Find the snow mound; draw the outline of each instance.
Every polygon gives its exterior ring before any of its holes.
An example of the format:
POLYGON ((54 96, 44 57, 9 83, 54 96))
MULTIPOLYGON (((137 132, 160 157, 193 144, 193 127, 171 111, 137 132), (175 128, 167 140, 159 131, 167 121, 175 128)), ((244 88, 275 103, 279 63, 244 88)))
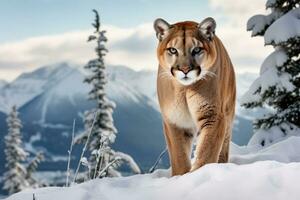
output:
POLYGON ((221 164, 213 164, 207 165, 197 171, 181 176, 169 178, 170 177, 156 177, 152 175, 137 175, 129 177, 117 178, 108 178, 100 180, 95 180, 68 188, 44 188, 36 190, 28 190, 10 197, 6 200, 32 200, 33 192, 37 200, 67 199, 78 200, 119 200, 120 198, 126 200, 151 200, 156 199, 191 200, 206 199, 213 200, 226 199, 230 200, 251 199, 274 199, 284 199, 289 196, 289 200, 298 199, 300 193, 298 185, 293 183, 297 183, 300 177, 300 164, 296 163, 284 164, 273 161, 266 161, 264 162, 259 162, 249 165, 221 164))
MULTIPOLYGON (((273 143, 268 143, 268 139, 266 139, 266 146, 268 146, 263 148, 260 144, 254 141, 250 142, 247 146, 239 146, 232 143, 230 151, 230 162, 237 164, 247 164, 252 163, 258 161, 264 161, 271 160, 279 162, 287 163, 292 162, 300 162, 300 148, 299 150, 300 142, 300 136, 291 136, 279 142, 274 140, 273 143)), ((266 135, 261 134, 266 137, 272 137, 269 131, 266 135)), ((250 139, 255 141, 255 138, 250 139)), ((276 133, 275 135, 274 137, 276 137, 276 133)))
MULTIPOLYGON (((263 147, 269 146, 277 142, 284 140, 288 137, 291 136, 295 136, 299 135, 300 131, 300 129, 296 126, 292 124, 288 123, 283 123, 277 126, 274 126, 267 130, 261 129, 257 130, 252 137, 249 142, 248 145, 256 145, 260 147, 265 146, 263 147)), ((282 117, 285 113, 279 113, 276 115, 282 117)))
POLYGON ((266 44, 270 44, 274 42, 276 44, 287 41, 289 39, 298 36, 300 36, 300 8, 296 8, 296 9, 290 11, 286 14, 277 20, 269 27, 265 33, 264 37, 265 41, 266 44))
POLYGON ((107 178, 95 180, 69 187, 54 187, 42 188, 34 190, 25 190, 6 199, 8 200, 32 200, 34 193, 37 200, 67 199, 78 200, 119 200, 120 198, 126 200, 151 200, 155 199, 192 200, 204 199, 215 200, 231 200, 250 199, 263 200, 267 199, 278 200, 286 199, 293 200, 299 199, 300 191, 297 183, 300 178, 300 163, 287 163, 289 162, 300 161, 299 151, 300 137, 291 137, 286 140, 275 144, 264 149, 259 149, 253 146, 240 147, 236 145, 232 145, 231 152, 231 161, 238 164, 229 163, 227 164, 209 164, 194 172, 182 176, 170 177, 169 170, 157 170, 153 174, 137 175, 128 177, 114 178, 107 178))

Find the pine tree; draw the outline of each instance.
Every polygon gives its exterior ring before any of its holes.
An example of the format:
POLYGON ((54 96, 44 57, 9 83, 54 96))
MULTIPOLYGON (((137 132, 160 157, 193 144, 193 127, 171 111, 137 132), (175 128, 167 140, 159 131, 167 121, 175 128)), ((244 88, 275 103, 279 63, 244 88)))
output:
POLYGON ((5 166, 7 170, 4 174, 4 184, 3 189, 8 191, 9 195, 15 193, 27 188, 35 188, 39 186, 39 183, 34 179, 32 175, 36 170, 39 164, 43 159, 43 155, 40 151, 37 155, 26 167, 28 153, 23 149, 22 144, 21 130, 22 126, 21 121, 18 117, 18 112, 16 106, 13 106, 12 110, 9 114, 7 119, 8 129, 8 133, 5 137, 5 150, 6 162, 5 166))
MULTIPOLYGON (((125 157, 119 155, 127 155, 115 152, 111 147, 115 140, 117 132, 117 130, 114 125, 113 116, 113 111, 115 107, 115 103, 108 99, 105 92, 105 88, 107 81, 105 70, 104 57, 108 51, 104 44, 108 41, 105 35, 106 31, 101 29, 100 19, 97 10, 92 10, 95 14, 95 22, 92 24, 95 29, 95 33, 88 37, 88 42, 95 41, 97 45, 95 49, 98 58, 89 61, 85 68, 91 73, 85 79, 84 81, 93 87, 89 93, 89 100, 96 102, 96 108, 90 110, 85 113, 84 123, 85 125, 85 131, 76 138, 76 143, 85 143, 89 135, 88 148, 90 155, 87 162, 85 158, 80 161, 89 168, 88 178, 100 178, 108 176, 118 176, 122 175, 117 170, 117 169, 123 161, 136 163, 132 160, 124 159, 125 157)), ((139 168, 136 172, 140 173, 139 168)))
POLYGON ((33 173, 36 172, 39 165, 44 159, 44 156, 42 152, 39 152, 29 163, 26 168, 26 173, 27 171, 26 178, 30 184, 31 187, 36 188, 40 186, 40 185, 37 180, 33 178, 33 173))
POLYGON ((8 133, 5 137, 5 147, 6 162, 5 166, 7 170, 4 174, 4 184, 3 189, 8 191, 9 195, 20 191, 31 186, 27 179, 26 176, 27 173, 23 163, 24 163, 26 159, 28 154, 22 147, 22 139, 20 131, 21 127, 22 127, 20 119, 18 117, 18 113, 16 107, 14 106, 9 114, 7 119, 8 129, 8 133))
POLYGON ((247 29, 252 32, 252 36, 264 36, 265 44, 274 46, 274 52, 267 57, 261 66, 260 75, 243 97, 241 102, 244 107, 249 108, 263 107, 269 110, 264 116, 254 121, 254 126, 256 133, 249 144, 259 144, 266 147, 269 144, 282 139, 286 136, 300 134, 300 54, 300 15, 299 0, 268 0, 266 4, 266 8, 272 11, 267 15, 256 15, 250 18, 247 24, 247 29))

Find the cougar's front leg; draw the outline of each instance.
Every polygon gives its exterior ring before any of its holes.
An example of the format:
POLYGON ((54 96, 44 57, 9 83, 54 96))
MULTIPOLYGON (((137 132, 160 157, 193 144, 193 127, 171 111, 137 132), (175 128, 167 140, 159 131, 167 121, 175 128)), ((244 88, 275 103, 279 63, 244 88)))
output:
POLYGON ((219 156, 218 163, 227 163, 229 159, 229 152, 231 137, 231 128, 227 128, 227 130, 225 134, 224 141, 222 145, 222 148, 219 156))
POLYGON ((226 127, 224 116, 222 114, 218 114, 214 109, 209 109, 199 116, 197 120, 198 126, 200 132, 197 134, 200 134, 197 139, 197 143, 196 150, 195 154, 196 158, 193 164, 191 171, 193 171, 201 167, 206 164, 211 163, 217 163, 219 158, 219 157, 225 137, 226 127))
POLYGON ((186 173, 190 171, 191 167, 191 162, 190 160, 192 144, 193 137, 192 133, 187 130, 180 128, 175 125, 164 122, 164 130, 168 148, 169 156, 171 164, 172 172, 172 176, 185 174, 186 173))

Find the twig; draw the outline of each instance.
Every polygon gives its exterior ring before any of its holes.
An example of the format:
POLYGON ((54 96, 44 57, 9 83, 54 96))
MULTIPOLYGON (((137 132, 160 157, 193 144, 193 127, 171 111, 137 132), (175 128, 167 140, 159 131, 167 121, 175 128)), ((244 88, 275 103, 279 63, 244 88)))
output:
MULTIPOLYGON (((103 141, 102 143, 101 141, 100 148, 100 158, 99 171, 102 167, 103 159, 104 155, 102 155, 102 152, 104 144, 105 141, 103 141)), ((96 177, 98 176, 96 176, 98 165, 98 163, 99 159, 96 164, 96 168, 94 174, 94 180, 95 178, 96 177)))
POLYGON ((167 148, 165 148, 160 154, 157 159, 153 166, 149 169, 149 173, 155 172, 154 171, 156 168, 158 164, 162 158, 165 153, 167 152, 167 148))
POLYGON ((70 149, 68 151, 68 157, 67 172, 66 183, 66 187, 70 186, 69 185, 70 169, 71 156, 73 147, 75 133, 75 129, 76 119, 73 120, 72 136, 70 147, 70 149))
POLYGON ((80 159, 78 163, 77 167, 73 181, 73 183, 75 183, 79 170, 81 162, 81 158, 82 159, 87 147, 90 137, 92 133, 93 128, 96 120, 97 114, 98 116, 98 111, 95 111, 93 122, 89 133, 88 136, 88 137, 85 144, 81 154, 80 159))
POLYGON ((99 173, 97 177, 98 179, 100 177, 102 173, 103 173, 112 165, 117 161, 121 159, 119 158, 114 159, 112 162, 111 162, 106 165, 99 173))
POLYGON ((100 160, 100 167, 99 169, 101 169, 102 165, 101 167, 102 157, 101 153, 102 155, 102 150, 103 142, 101 142, 100 145, 100 147, 97 153, 96 160, 96 164, 93 176, 93 180, 94 178, 95 180, 98 169, 98 166, 99 164, 98 164, 100 160))

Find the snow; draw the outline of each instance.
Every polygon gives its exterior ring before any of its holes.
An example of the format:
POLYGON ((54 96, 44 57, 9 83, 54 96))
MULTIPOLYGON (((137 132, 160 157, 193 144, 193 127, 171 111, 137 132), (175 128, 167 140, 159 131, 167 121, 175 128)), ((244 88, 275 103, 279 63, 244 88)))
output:
POLYGON ((217 199, 226 199, 230 200, 239 199, 268 199, 286 199, 283 197, 289 197, 289 199, 298 199, 299 192, 297 184, 290 184, 297 182, 300 177, 300 165, 296 163, 284 164, 273 161, 266 161, 248 165, 222 164, 210 164, 193 173, 171 178, 165 177, 156 177, 152 175, 139 175, 122 178, 108 178, 101 180, 95 180, 82 184, 67 188, 45 188, 34 191, 28 190, 8 198, 8 200, 32 200, 33 192, 38 200, 59 199, 86 200, 119 200, 120 198, 126 200, 139 200, 168 199, 179 200, 183 199, 188 200, 208 199, 212 200, 217 199))
MULTIPOLYGON (((43 116, 39 122, 34 122, 41 126, 47 128, 67 128, 63 125, 59 124, 51 124, 47 121, 46 117, 48 110, 49 104, 54 104, 64 98, 68 98, 71 104, 78 95, 82 96, 87 94, 90 88, 87 84, 82 83, 85 71, 79 71, 76 66, 72 66, 66 63, 59 63, 54 65, 43 67, 29 73, 23 74, 14 81, 8 84, 4 85, 5 89, 0 90, 0 111, 7 112, 10 108, 10 106, 15 104, 19 107, 29 102, 37 96, 46 94, 45 97, 46 99, 43 105, 43 116)), ((156 83, 156 71, 135 71, 127 67, 121 66, 107 66, 108 79, 107 90, 109 99, 127 104, 132 102, 140 103, 141 101, 145 102, 157 110, 159 110, 156 92, 156 84, 148 84, 151 83, 156 83)), ((238 74, 237 77, 238 93, 238 97, 246 91, 250 84, 258 74, 238 74)), ((242 109, 237 103, 237 112, 242 109)), ((252 113, 248 112, 243 114, 250 115, 252 113)))
POLYGON ((278 72, 277 67, 282 65, 287 61, 288 57, 283 49, 282 49, 278 47, 275 51, 270 54, 264 61, 261 67, 260 73, 260 77, 257 78, 252 84, 249 89, 240 99, 240 103, 243 104, 251 102, 259 102, 262 94, 271 87, 275 86, 278 91, 282 91, 284 90, 289 91, 293 91, 295 87, 290 81, 292 79, 291 75, 285 72, 280 72, 280 75, 278 72), (260 91, 257 90, 260 88, 260 91))
POLYGON ((281 48, 278 48, 268 56, 264 61, 261 67, 260 74, 262 74, 269 69, 269 67, 281 66, 288 60, 288 56, 285 51, 285 50, 281 48))
MULTIPOLYGON (((44 183, 48 185, 58 185, 56 184, 64 185, 66 181, 66 172, 62 171, 36 171, 38 172, 34 173, 34 178, 40 182, 40 183, 44 183)), ((70 170, 70 174, 74 174, 73 170, 70 170)))
MULTIPOLYGON (((39 122, 34 121, 33 124, 36 124, 43 128, 47 128, 60 129, 66 129, 70 127, 71 126, 68 126, 63 124, 55 123, 57 124, 48 123, 44 122, 45 118, 45 115, 42 115, 42 120, 38 121, 39 122)), ((64 132, 61 134, 65 134, 64 132)))
POLYGON ((49 154, 49 152, 47 152, 50 156, 52 161, 56 162, 63 161, 67 162, 68 158, 68 156, 64 156, 54 155, 49 154))
POLYGON ((115 84, 108 84, 107 87, 107 91, 109 91, 109 97, 112 99, 122 99, 122 100, 125 104, 130 102, 141 103, 139 102, 143 100, 143 95, 138 91, 133 89, 126 81, 122 80, 115 80, 115 84))
MULTIPOLYGON (((59 125, 53 125, 49 124, 46 122, 46 118, 48 111, 48 107, 50 104, 54 104, 59 102, 62 98, 68 98, 70 103, 74 106, 76 106, 74 102, 74 97, 76 97, 76 95, 83 95, 90 88, 85 84, 83 84, 83 79, 84 79, 81 73, 77 70, 70 67, 68 67, 63 78, 64 79, 56 79, 56 82, 55 87, 49 87, 47 94, 47 96, 45 102, 42 106, 42 115, 40 121, 38 122, 41 126, 48 127, 52 127, 59 128, 59 125)), ((64 126, 60 127, 64 129, 64 126)))
MULTIPOLYGON (((300 162, 300 152, 299 148, 300 144, 300 136, 291 136, 289 137, 285 137, 285 140, 279 141, 275 141, 272 143, 267 145, 263 148, 255 143, 251 142, 246 146, 239 146, 232 143, 230 151, 230 162, 238 164, 249 164, 253 163, 257 161, 266 161, 271 160, 284 163, 296 162, 300 162)), ((270 132, 268 136, 272 137, 270 132)))
POLYGON ((31 136, 28 142, 27 141, 24 145, 25 150, 29 152, 34 153, 38 151, 34 146, 34 143, 40 141, 41 139, 41 134, 42 133, 38 132, 34 135, 31 135, 31 136))
POLYGON ((280 66, 285 63, 288 58, 284 51, 279 49, 270 54, 263 63, 261 68, 260 77, 261 94, 262 94, 270 87, 275 85, 278 90, 282 90, 286 89, 288 91, 292 91, 296 87, 289 81, 292 79, 291 75, 285 72, 281 72, 280 76, 278 73, 277 66, 280 66))
POLYGON ((141 101, 145 101, 144 97, 148 97, 147 103, 156 109, 158 109, 158 105, 156 95, 156 84, 148 84, 151 83, 156 83, 156 74, 152 71, 142 71, 138 72, 123 66, 108 66, 107 71, 109 80, 107 86, 108 95, 110 99, 121 99, 125 104, 132 101, 138 103, 141 101))
POLYGON ((283 16, 281 17, 272 24, 266 31, 264 36, 265 42, 266 44, 270 44, 273 42, 276 44, 287 41, 287 40, 296 36, 300 36, 300 8, 297 8, 290 11, 283 16))
POLYGON ((17 78, 17 79, 10 83, 5 84, 0 91, 0 111, 8 113, 10 109, 15 104, 18 108, 24 105, 28 102, 44 92, 46 90, 56 85, 58 81, 67 76, 72 71, 73 71, 71 67, 66 63, 60 63, 53 65, 49 66, 45 66, 34 71, 29 73, 24 73, 17 78))
POLYGON ((257 130, 252 137, 249 142, 248 145, 255 145, 259 147, 261 147, 261 144, 263 141, 264 145, 262 146, 268 146, 282 140, 286 139, 288 136, 299 135, 300 131, 300 129, 295 126, 296 125, 283 123, 279 125, 281 126, 274 126, 267 130, 261 129, 257 130), (285 130, 284 132, 281 130, 285 130))
POLYGON ((140 168, 139 167, 132 157, 130 155, 120 152, 116 152, 116 157, 119 157, 127 163, 135 174, 140 174, 141 172, 140 168))
POLYGON ((0 110, 6 113, 8 113, 10 109, 14 104, 18 107, 19 107, 23 105, 31 99, 35 98, 34 97, 39 95, 42 91, 42 85, 44 85, 45 80, 28 80, 18 79, 13 83, 15 84, 8 84, 3 87, 0 92, 0 110))
POLYGON ((277 17, 278 19, 279 13, 275 12, 270 13, 272 14, 266 15, 256 15, 250 18, 247 23, 247 30, 250 31, 251 29, 252 33, 251 36, 255 36, 262 33, 268 25, 270 25, 277 17))
POLYGON ((274 5, 277 1, 278 0, 268 0, 266 4, 266 8, 273 7, 274 5))
POLYGON ((250 145, 242 147, 232 144, 231 149, 231 163, 223 164, 209 164, 192 173, 180 176, 170 177, 170 170, 158 170, 151 174, 136 175, 128 177, 108 178, 93 180, 82 184, 74 185, 70 187, 51 187, 32 190, 25 190, 6 199, 8 200, 32 200, 33 192, 38 200, 66 199, 79 200, 116 200, 121 198, 125 200, 142 200, 164 199, 183 200, 213 199, 232 200, 249 199, 264 200, 268 199, 279 200, 286 199, 293 200, 299 199, 300 191, 297 183, 300 178, 300 158, 300 137, 291 136, 285 140, 269 146, 269 147, 262 149, 250 145))
MULTIPOLYGON (((59 63, 53 65, 42 67, 32 72, 23 74, 10 83, 0 82, 0 111, 7 113, 14 104, 19 108, 40 95, 47 93, 46 102, 43 106, 43 112, 40 124, 47 124, 45 117, 50 103, 51 104, 59 101, 63 98, 68 98, 70 102, 75 106, 74 99, 78 95, 86 95, 91 88, 83 82, 84 74, 76 68, 78 66, 72 66, 66 63, 59 63)), ((153 71, 142 71, 138 72, 122 66, 107 66, 107 72, 109 76, 109 80, 106 91, 108 91, 108 97, 115 100, 117 99, 126 104, 132 102, 132 101, 138 103, 146 100, 148 104, 158 109, 156 95, 156 84, 149 84, 149 82, 156 83, 156 73, 153 71), (144 98, 148 96, 148 100, 144 98)))

